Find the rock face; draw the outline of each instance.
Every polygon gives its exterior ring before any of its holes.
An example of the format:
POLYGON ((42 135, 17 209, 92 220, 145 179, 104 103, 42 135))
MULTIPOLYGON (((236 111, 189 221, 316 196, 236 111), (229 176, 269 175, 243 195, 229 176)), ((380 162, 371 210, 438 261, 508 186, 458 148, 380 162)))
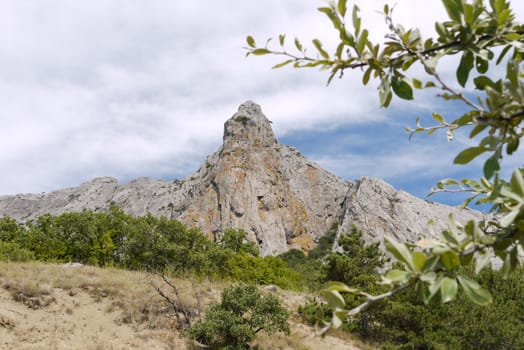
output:
POLYGON ((449 215, 452 214, 454 220, 464 223, 472 219, 479 220, 483 218, 480 212, 468 209, 461 209, 423 200, 413 196, 403 191, 398 191, 382 180, 362 176, 348 192, 343 210, 344 214, 337 233, 350 232, 353 226, 362 230, 364 238, 369 241, 381 241, 386 234, 399 240, 414 243, 419 239, 433 235, 428 227, 433 226, 433 231, 438 233, 447 228, 449 215))
POLYGON ((106 210, 113 204, 134 216, 149 214, 178 219, 191 226, 198 226, 212 238, 218 238, 227 227, 241 228, 247 231, 250 239, 258 243, 262 254, 279 254, 291 248, 310 250, 317 240, 334 224, 339 224, 339 232, 350 231, 353 224, 361 229, 369 240, 377 240, 388 234, 403 240, 414 241, 420 232, 425 234, 428 220, 433 219, 438 227, 443 227, 451 211, 460 222, 479 217, 479 213, 472 211, 462 211, 442 205, 425 201, 394 189, 383 181, 364 177, 355 182, 348 182, 330 173, 304 158, 296 149, 280 144, 274 136, 270 122, 263 114, 259 105, 249 101, 242 104, 231 118, 225 122, 223 144, 219 150, 208 157, 198 170, 187 179, 168 182, 146 178, 140 178, 122 186, 114 178, 98 178, 74 188, 65 189, 45 194, 24 194, 12 196, 0 196, 0 216, 6 215, 20 221, 27 221, 46 213, 57 214, 88 209, 97 211, 106 210))

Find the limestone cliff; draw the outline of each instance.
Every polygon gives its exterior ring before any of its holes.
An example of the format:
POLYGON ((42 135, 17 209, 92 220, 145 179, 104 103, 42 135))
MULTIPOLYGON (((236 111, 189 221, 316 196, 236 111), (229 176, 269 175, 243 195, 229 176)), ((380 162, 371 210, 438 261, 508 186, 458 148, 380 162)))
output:
POLYGON ((350 230, 353 224, 362 229, 370 240, 377 240, 387 233, 403 240, 414 241, 418 234, 427 232, 427 222, 432 218, 440 228, 446 223, 449 212, 453 211, 460 222, 481 215, 473 211, 463 211, 422 200, 395 189, 379 179, 362 178, 355 182, 345 181, 307 160, 296 149, 280 144, 275 137, 270 123, 256 103, 249 101, 242 104, 231 118, 225 122, 223 144, 218 151, 208 157, 198 170, 186 179, 169 182, 142 177, 122 186, 114 178, 98 178, 74 188, 65 189, 45 194, 24 194, 12 196, 0 196, 0 216, 7 215, 20 221, 30 220, 45 213, 58 214, 86 209, 105 210, 114 204, 133 215, 144 215, 148 213, 176 218, 192 226, 198 226, 212 238, 216 238, 228 227, 241 228, 247 231, 250 239, 258 243, 262 254, 278 254, 293 247, 305 250, 312 248, 317 240, 335 223, 340 224, 340 232, 350 230))
POLYGON ((421 238, 426 238, 432 235, 432 231, 437 234, 447 227, 451 213, 454 220, 463 223, 473 219, 478 220, 482 219, 482 213, 468 209, 461 209, 423 200, 405 192, 396 190, 384 181, 377 178, 361 177, 347 193, 343 210, 343 216, 337 233, 350 232, 353 226, 362 230, 364 238, 368 241, 382 241, 386 234, 399 240, 414 243, 421 238))
POLYGON ((238 111, 225 123, 223 145, 218 152, 208 158, 203 167, 197 173, 196 177, 201 179, 195 197, 181 216, 183 222, 201 227, 215 235, 228 227, 238 227, 248 231, 252 240, 258 243, 263 253, 268 254, 284 252, 291 246, 308 250, 314 246, 314 241, 328 229, 333 223, 338 222, 340 212, 349 184, 345 181, 327 172, 315 164, 308 161, 292 148, 279 144, 275 138, 268 119, 263 115, 259 106, 250 101, 240 106, 238 111))

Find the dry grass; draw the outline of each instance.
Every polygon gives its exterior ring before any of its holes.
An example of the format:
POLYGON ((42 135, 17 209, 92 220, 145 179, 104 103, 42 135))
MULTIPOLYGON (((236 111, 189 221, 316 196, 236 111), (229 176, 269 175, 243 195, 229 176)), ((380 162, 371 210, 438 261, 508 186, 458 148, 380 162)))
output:
MULTIPOLYGON (((163 283, 159 277, 140 272, 114 269, 103 269, 87 266, 79 268, 71 268, 56 264, 0 262, 0 291, 10 296, 14 302, 22 303, 27 309, 34 310, 31 316, 27 310, 17 309, 11 305, 4 306, 8 301, 0 299, 0 339, 3 331, 11 330, 11 337, 27 340, 25 342, 7 345, 0 343, 0 348, 18 349, 24 348, 31 349, 26 344, 35 328, 45 328, 43 332, 56 333, 49 336, 44 348, 69 349, 79 345, 68 347, 60 338, 68 338, 65 333, 78 331, 84 335, 80 349, 122 349, 119 345, 107 344, 107 328, 115 328, 114 332, 135 332, 137 340, 127 341, 129 348, 139 348, 154 341, 161 344, 160 349, 185 349, 185 343, 176 327, 175 316, 170 305, 153 289, 151 282, 160 287, 169 295, 174 298, 169 287, 163 283), (14 326, 22 324, 23 320, 39 314, 40 319, 33 318, 35 322, 46 322, 48 317, 60 317, 55 327, 41 324, 23 329, 14 326), (80 322, 82 318, 89 320, 91 316, 99 319, 108 318, 103 322, 99 323, 80 322), (71 323, 71 328, 64 327, 61 323, 71 323), (92 309, 102 315, 91 315, 92 309), (3 309, 10 309, 11 313, 2 313, 3 309), (15 320, 20 315, 20 323, 15 320), (88 330, 93 325, 95 329, 88 330)), ((221 285, 203 281, 192 283, 187 279, 172 279, 173 284, 177 286, 181 301, 189 308, 197 308, 199 303, 195 295, 199 295, 201 307, 216 301, 220 294, 221 285)))
MULTIPOLYGON (((152 288, 152 283, 185 307, 205 310, 208 305, 219 301, 221 292, 227 284, 206 281, 174 278, 169 280, 177 287, 179 299, 175 298, 173 291, 159 277, 141 272, 85 266, 80 268, 72 268, 57 264, 0 262, 0 349, 61 349, 85 349, 89 350, 108 349, 173 349, 182 350, 190 348, 178 328, 179 324, 172 307, 152 288)), ((285 350, 328 349, 332 350, 355 349, 350 342, 333 337, 322 339, 311 336, 315 330, 299 323, 295 313, 291 318, 292 332, 291 336, 259 334, 255 344, 260 350, 285 350)), ((276 294, 290 310, 296 310, 298 305, 306 300, 306 296, 291 292, 278 290, 276 294)))
MULTIPOLYGON (((44 307, 53 302, 52 294, 58 290, 64 290, 72 297, 81 292, 87 293, 97 302, 104 300, 111 302, 104 311, 112 312, 118 309, 122 314, 121 322, 128 324, 144 325, 148 328, 162 328, 165 324, 169 324, 170 308, 152 287, 152 283, 161 287, 168 295, 172 289, 157 276, 141 272, 107 268, 103 269, 90 266, 84 266, 80 268, 68 268, 63 265, 35 263, 16 263, 0 262, 0 286, 11 294, 18 301, 33 300, 36 305, 40 299, 40 307, 44 307)), ((200 281, 193 283, 187 279, 179 279, 175 278, 171 281, 176 285, 182 302, 189 307, 197 308, 198 304, 197 296, 201 299, 202 307, 218 300, 222 286, 216 283, 212 284, 208 281, 200 281)))

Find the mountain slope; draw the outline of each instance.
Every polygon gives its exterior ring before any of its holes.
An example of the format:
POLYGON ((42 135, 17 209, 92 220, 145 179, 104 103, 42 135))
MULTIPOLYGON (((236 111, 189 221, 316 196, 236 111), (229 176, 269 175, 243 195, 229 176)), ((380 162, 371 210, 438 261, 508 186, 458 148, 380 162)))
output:
POLYGON ((307 250, 334 224, 340 224, 339 232, 350 231, 353 225, 363 230, 366 238, 376 240, 387 234, 395 236, 401 240, 413 241, 426 230, 427 222, 433 218, 437 228, 445 227, 450 211, 461 222, 481 216, 479 212, 465 211, 425 201, 395 189, 381 180, 364 177, 355 182, 345 181, 307 160, 294 148, 280 144, 275 137, 269 121, 256 103, 248 101, 240 105, 235 114, 225 122, 223 144, 218 151, 208 157, 196 172, 184 180, 166 181, 142 178, 120 186, 114 178, 98 178, 74 188, 65 189, 45 194, 25 194, 0 197, 0 215, 6 215, 20 221, 30 220, 45 213, 57 214, 88 209, 97 211, 106 210, 113 204, 134 215, 152 214, 176 218, 191 226, 198 226, 212 238, 217 238, 227 227, 246 229, 249 239, 258 243, 262 254, 279 254, 291 248, 307 250))

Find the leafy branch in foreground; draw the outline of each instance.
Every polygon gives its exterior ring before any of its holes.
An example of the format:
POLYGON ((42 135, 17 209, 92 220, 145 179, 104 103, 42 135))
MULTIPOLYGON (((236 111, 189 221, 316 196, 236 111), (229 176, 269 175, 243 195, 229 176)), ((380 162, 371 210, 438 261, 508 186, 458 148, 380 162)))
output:
POLYGON ((431 134, 440 129, 445 129, 449 141, 457 131, 469 132, 469 139, 478 139, 478 145, 461 150, 454 159, 455 164, 467 164, 478 157, 486 157, 480 180, 466 179, 460 181, 449 179, 441 180, 432 191, 467 192, 472 195, 462 205, 467 206, 472 202, 492 205, 492 215, 479 222, 471 221, 462 226, 450 217, 449 227, 438 236, 428 231, 428 238, 413 245, 385 238, 386 249, 401 263, 402 268, 389 270, 381 282, 391 287, 390 291, 374 296, 340 283, 334 283, 322 293, 334 310, 331 326, 337 327, 346 319, 374 303, 409 288, 415 288, 426 303, 438 298, 444 303, 454 300, 460 288, 468 298, 479 305, 487 305, 492 299, 490 293, 473 280, 459 272, 460 267, 474 264, 477 274, 496 256, 502 260, 502 274, 507 277, 520 263, 517 252, 524 247, 524 168, 514 169, 510 179, 503 179, 501 173, 502 157, 516 154, 524 133, 524 86, 523 82, 524 26, 516 21, 508 0, 441 0, 449 19, 435 24, 435 36, 424 39, 418 29, 407 29, 393 21, 393 10, 387 3, 382 11, 388 30, 384 42, 374 43, 369 38, 369 30, 363 28, 358 6, 354 5, 350 15, 346 0, 337 0, 317 9, 327 16, 337 33, 339 42, 331 55, 319 39, 311 40, 317 54, 309 55, 299 39, 294 39, 294 50, 286 49, 286 35, 279 35, 280 50, 271 49, 269 39, 265 47, 259 47, 253 37, 247 36, 247 56, 271 55, 282 56, 286 59, 272 68, 279 68, 290 65, 296 68, 318 68, 329 71, 328 85, 337 74, 341 78, 347 69, 362 71, 362 84, 367 85, 372 77, 378 80, 379 104, 387 108, 394 96, 407 100, 414 100, 414 89, 437 89, 439 99, 461 102, 465 113, 450 121, 438 113, 431 113, 436 125, 422 126, 418 119, 416 127, 406 129, 411 135, 423 132, 431 134), (445 81, 438 71, 438 63, 443 57, 459 55, 454 82, 445 81), (364 303, 348 311, 342 293, 350 293, 366 297, 364 303), (416 62, 426 72, 423 78, 410 77, 407 73, 416 62))

